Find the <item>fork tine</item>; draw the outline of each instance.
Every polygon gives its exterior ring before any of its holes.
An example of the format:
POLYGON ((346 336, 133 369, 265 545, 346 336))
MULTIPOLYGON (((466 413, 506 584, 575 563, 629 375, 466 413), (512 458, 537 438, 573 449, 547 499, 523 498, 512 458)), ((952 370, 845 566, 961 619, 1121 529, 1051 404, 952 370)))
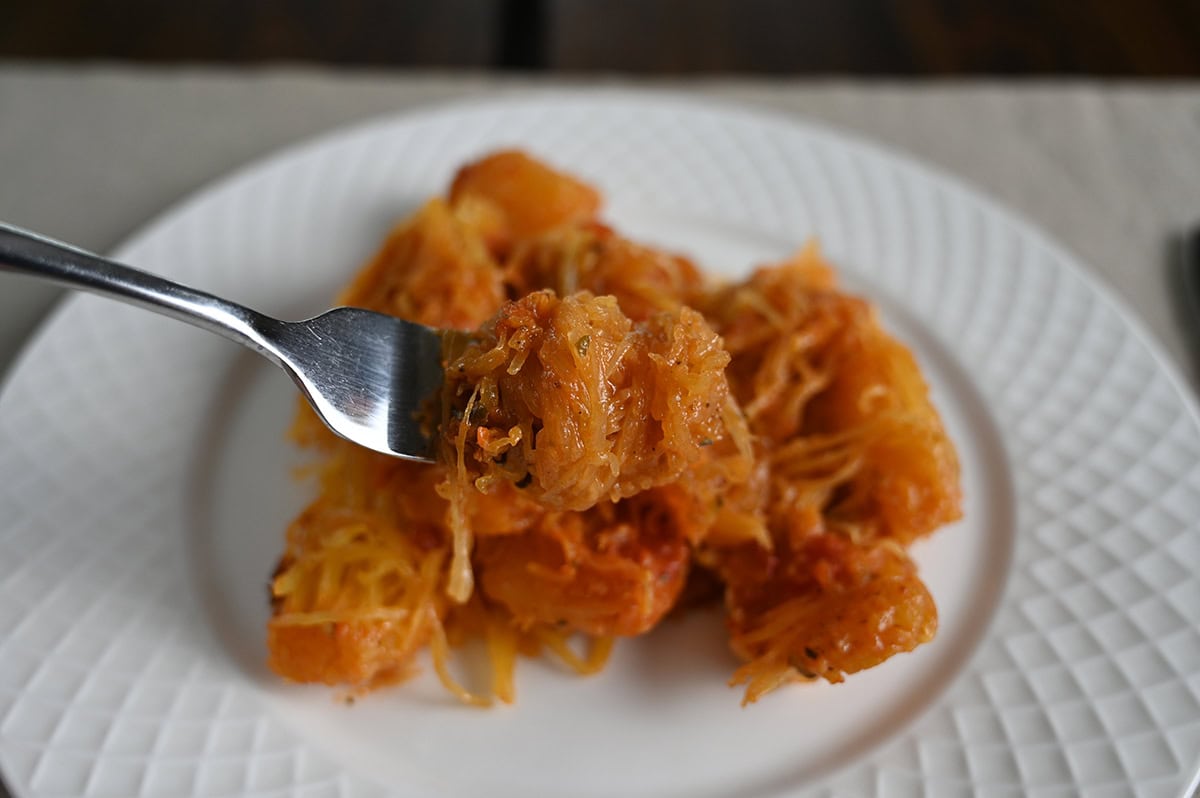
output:
POLYGON ((442 333, 428 327, 359 308, 337 308, 305 321, 281 324, 276 338, 282 363, 324 422, 338 435, 373 450, 411 460, 432 461, 433 444, 422 428, 422 416, 442 385, 442 333))

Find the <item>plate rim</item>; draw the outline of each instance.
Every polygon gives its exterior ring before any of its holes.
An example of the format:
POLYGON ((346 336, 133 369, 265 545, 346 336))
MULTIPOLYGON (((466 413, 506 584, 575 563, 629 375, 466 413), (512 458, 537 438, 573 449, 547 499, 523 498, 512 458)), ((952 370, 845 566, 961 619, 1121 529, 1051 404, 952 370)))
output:
MULTIPOLYGON (((784 129, 798 129, 823 142, 853 149, 856 153, 877 154, 975 201, 990 215, 1010 225, 1022 237, 1048 252, 1078 282, 1092 291, 1150 357, 1154 370, 1165 378, 1193 427, 1200 430, 1200 404, 1178 365, 1147 326, 1102 275, 1021 213, 994 197, 991 193, 920 157, 859 133, 795 114, 738 101, 656 90, 602 87, 569 92, 557 89, 524 89, 483 96, 470 95, 449 100, 420 104, 403 110, 348 122, 275 148, 195 186, 137 226, 111 250, 113 258, 120 259, 161 228, 186 215, 209 196, 227 190, 297 156, 315 152, 345 139, 397 124, 467 111, 501 111, 523 105, 542 105, 566 100, 575 103, 607 103, 614 106, 671 104, 685 112, 698 112, 742 118, 784 129)), ((0 404, 36 346, 72 309, 81 298, 69 293, 58 300, 23 343, 0 382, 0 404)), ((997 601, 997 609, 1009 600, 1012 574, 1011 562, 997 601)), ((981 650, 977 645, 950 681, 962 679, 981 650)), ((1009 464, 1014 462, 1006 436, 1000 439, 1009 464)), ((1188 790, 1200 785, 1200 767, 1198 763, 1188 790)), ((906 728, 930 709, 932 702, 911 717, 906 728)), ((994 612, 987 625, 994 623, 994 612)))

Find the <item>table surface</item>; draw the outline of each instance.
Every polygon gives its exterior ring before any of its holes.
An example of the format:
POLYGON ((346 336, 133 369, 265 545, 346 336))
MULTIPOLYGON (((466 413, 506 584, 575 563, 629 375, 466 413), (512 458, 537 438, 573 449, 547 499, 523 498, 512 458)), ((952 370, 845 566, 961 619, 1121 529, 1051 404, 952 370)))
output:
MULTIPOLYGON (((652 87, 739 103, 838 126, 912 154, 961 177, 1029 219, 1072 251, 1141 318, 1194 388, 1200 385, 1171 274, 1173 245, 1182 233, 1200 221, 1200 84, 1116 84, 1096 82, 893 82, 720 80, 655 82, 589 79, 588 85, 652 87)), ((107 66, 67 66, 0 63, 0 218, 101 252, 111 249, 169 205, 227 171, 289 143, 366 118, 450 100, 580 85, 556 79, 470 75, 314 71, 295 68, 228 71, 177 68, 143 71, 107 66)), ((59 293, 22 277, 0 274, 0 375, 59 293)))

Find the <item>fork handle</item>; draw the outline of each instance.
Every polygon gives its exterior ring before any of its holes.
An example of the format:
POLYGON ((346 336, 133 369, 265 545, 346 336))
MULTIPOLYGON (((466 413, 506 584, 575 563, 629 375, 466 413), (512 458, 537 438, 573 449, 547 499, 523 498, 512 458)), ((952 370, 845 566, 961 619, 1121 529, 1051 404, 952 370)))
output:
POLYGON ((282 366, 281 357, 269 339, 271 331, 283 323, 241 305, 105 258, 44 236, 0 222, 0 272, 20 273, 48 280, 69 288, 86 290, 144 308, 224 336, 263 355, 282 366))

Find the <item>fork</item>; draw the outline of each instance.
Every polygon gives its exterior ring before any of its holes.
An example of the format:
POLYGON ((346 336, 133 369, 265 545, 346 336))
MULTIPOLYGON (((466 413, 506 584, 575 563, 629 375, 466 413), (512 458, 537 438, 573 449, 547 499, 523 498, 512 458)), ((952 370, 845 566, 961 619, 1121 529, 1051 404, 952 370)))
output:
POLYGON ((20 228, 0 223, 0 271, 26 274, 71 288, 90 291, 183 321, 235 341, 269 360, 289 375, 326 425, 336 434, 372 450, 410 460, 431 461, 433 446, 418 417, 423 405, 438 392, 443 382, 442 331, 363 309, 341 307, 303 321, 283 322, 245 307, 20 228))

